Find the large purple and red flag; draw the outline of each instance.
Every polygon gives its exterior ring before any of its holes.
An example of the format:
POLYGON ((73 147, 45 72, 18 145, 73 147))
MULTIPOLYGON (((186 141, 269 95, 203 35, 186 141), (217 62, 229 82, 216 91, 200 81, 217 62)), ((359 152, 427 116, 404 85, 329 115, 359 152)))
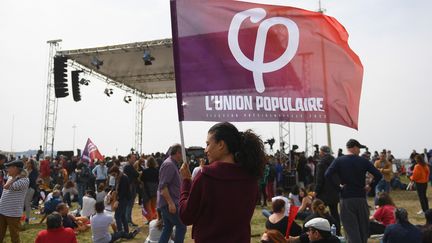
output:
POLYGON ((104 158, 100 152, 95 144, 88 138, 87 142, 82 154, 82 160, 90 163, 92 166, 96 158, 97 159, 100 161, 105 159, 104 158))
POLYGON ((277 121, 334 123, 354 128, 358 127, 359 104, 362 84, 363 69, 360 59, 348 46, 348 34, 343 26, 335 19, 324 14, 291 7, 266 5, 226 0, 171 0, 171 7, 179 121, 277 121))

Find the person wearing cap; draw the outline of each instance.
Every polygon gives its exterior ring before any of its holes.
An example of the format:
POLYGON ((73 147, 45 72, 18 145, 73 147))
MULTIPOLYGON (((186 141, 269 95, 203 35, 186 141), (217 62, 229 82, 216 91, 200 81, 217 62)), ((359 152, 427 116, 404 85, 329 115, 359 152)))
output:
MULTIPOLYGON (((320 159, 317 165, 316 178, 316 186, 315 188, 316 198, 320 199, 329 207, 331 216, 336 220, 338 224, 337 229, 338 236, 340 233, 340 219, 338 210, 339 196, 339 192, 324 176, 325 172, 335 158, 332 155, 332 149, 328 146, 321 146, 319 150, 319 155, 320 159)), ((340 184, 339 179, 336 174, 332 177, 335 184, 340 184)))
POLYGON ((6 229, 9 227, 10 234, 12 243, 16 243, 20 242, 19 231, 20 233, 20 217, 22 216, 24 204, 24 200, 30 183, 25 171, 23 168, 24 164, 22 160, 15 160, 5 164, 8 174, 8 179, 3 188, 3 193, 0 199, 0 242, 3 242, 6 233, 6 229))
POLYGON ((304 225, 307 229, 307 234, 309 241, 309 242, 320 243, 340 243, 340 240, 335 236, 331 234, 331 227, 327 219, 321 218, 315 218, 310 220, 304 225))
POLYGON ((308 242, 315 243, 340 243, 340 240, 335 236, 331 234, 331 228, 330 224, 328 220, 320 217, 316 217, 306 222, 304 226, 307 231, 303 234, 298 237, 290 237, 288 240, 289 243, 310 243, 308 242))
MULTIPOLYGON (((359 156, 361 148, 367 148, 354 139, 350 139, 346 145, 349 154, 336 158, 325 172, 325 178, 329 180, 332 185, 340 191, 340 216, 348 242, 366 243, 369 235, 369 209, 366 198, 366 193, 370 190, 369 185, 365 186, 366 172, 371 173, 375 179, 375 183, 381 180, 382 176, 380 172, 366 159, 359 156), (334 173, 340 178, 340 185, 337 185, 333 178, 334 173)), ((374 189, 376 185, 372 185, 374 189)))

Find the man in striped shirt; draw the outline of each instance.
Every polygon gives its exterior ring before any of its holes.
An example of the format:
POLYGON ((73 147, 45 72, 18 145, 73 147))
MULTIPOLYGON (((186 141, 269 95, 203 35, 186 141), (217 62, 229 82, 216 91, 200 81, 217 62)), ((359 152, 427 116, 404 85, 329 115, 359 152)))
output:
POLYGON ((3 193, 0 199, 0 242, 3 242, 6 232, 8 226, 10 234, 12 243, 19 243, 20 241, 19 235, 20 227, 20 218, 23 212, 23 208, 25 196, 29 185, 29 181, 23 168, 24 164, 22 160, 15 160, 5 164, 8 172, 8 179, 3 188, 3 193))

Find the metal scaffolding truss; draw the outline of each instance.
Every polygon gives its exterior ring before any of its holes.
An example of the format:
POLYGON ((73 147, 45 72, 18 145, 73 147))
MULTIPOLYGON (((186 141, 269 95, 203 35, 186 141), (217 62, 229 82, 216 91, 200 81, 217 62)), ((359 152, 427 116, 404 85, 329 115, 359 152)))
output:
POLYGON ((143 129, 143 113, 145 106, 145 102, 146 100, 139 96, 136 96, 136 104, 135 123, 135 151, 139 154, 143 153, 142 152, 142 147, 143 129))
POLYGON ((305 150, 305 154, 308 156, 313 156, 314 151, 313 134, 313 128, 312 123, 305 123, 305 145, 306 143, 305 150))
MULTIPOLYGON (((304 80, 304 90, 307 92, 311 91, 310 90, 310 63, 309 59, 312 54, 313 53, 304 53, 299 55, 302 57, 302 80, 304 80)), ((311 123, 305 122, 305 154, 308 155, 313 155, 314 148, 313 137, 313 124, 311 123)))
POLYGON ((71 50, 66 50, 58 52, 59 55, 72 56, 76 55, 89 54, 97 54, 106 52, 112 54, 119 52, 131 52, 137 49, 144 51, 146 48, 157 47, 162 47, 160 46, 171 47, 172 45, 172 39, 161 39, 159 40, 155 40, 143 42, 138 42, 125 44, 115 45, 100 47, 90 48, 71 50))
POLYGON ((60 48, 59 44, 62 40, 51 40, 46 42, 49 44, 48 74, 47 75, 47 85, 46 98, 45 113, 43 137, 43 150, 45 155, 51 155, 53 158, 54 149, 54 145, 55 131, 57 116, 57 108, 58 104, 55 95, 53 68, 54 65, 53 60, 56 53, 60 48))
POLYGON ((283 156, 287 154, 291 148, 290 128, 290 123, 285 121, 280 121, 279 124, 279 136, 280 152, 281 156, 283 156))

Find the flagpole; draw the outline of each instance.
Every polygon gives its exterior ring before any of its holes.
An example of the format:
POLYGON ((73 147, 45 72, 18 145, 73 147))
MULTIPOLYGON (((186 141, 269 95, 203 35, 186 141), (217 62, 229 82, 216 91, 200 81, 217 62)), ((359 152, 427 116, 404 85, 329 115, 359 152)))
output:
POLYGON ((175 82, 176 86, 177 102, 177 107, 180 133, 182 149, 182 156, 183 162, 187 162, 186 156, 186 152, 184 140, 183 125, 182 121, 184 121, 184 114, 183 109, 185 104, 183 100, 182 91, 180 68, 181 63, 180 62, 179 55, 180 51, 179 50, 178 39, 179 35, 178 32, 177 13, 176 0, 170 0, 171 23, 172 31, 173 50, 174 62, 175 82))
MULTIPOLYGON (((325 103, 325 111, 327 112, 326 119, 327 140, 327 146, 332 147, 331 134, 330 120, 329 116, 328 91, 327 74, 327 70, 325 60, 325 56, 324 41, 322 36, 321 39, 321 45, 323 69, 324 86, 325 100, 324 105, 325 103)), ((321 4, 321 0, 319 0, 319 7, 318 11, 319 13, 324 14, 325 9, 322 8, 321 4)))
POLYGON ((187 162, 186 153, 184 140, 183 125, 182 121, 179 121, 180 136, 181 140, 182 150, 182 154, 183 162, 187 162))

